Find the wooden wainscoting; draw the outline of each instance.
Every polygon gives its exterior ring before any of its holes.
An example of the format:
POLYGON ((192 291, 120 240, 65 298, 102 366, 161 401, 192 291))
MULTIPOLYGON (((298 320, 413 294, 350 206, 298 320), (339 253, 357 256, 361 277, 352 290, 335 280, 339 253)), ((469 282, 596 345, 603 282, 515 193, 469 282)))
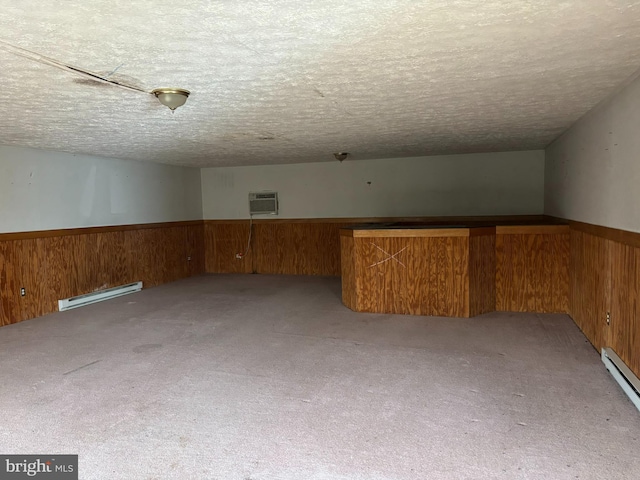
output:
POLYGON ((640 234, 631 232, 570 221, 571 236, 571 314, 575 322, 598 351, 603 347, 611 347, 637 376, 640 376, 640 234))
POLYGON ((306 223, 256 223, 254 232, 255 238, 253 254, 253 270, 257 273, 274 274, 325 275, 340 276, 340 241, 339 230, 342 224, 336 223, 306 223))
MULTIPOLYGON (((468 317, 470 313, 470 247, 471 229, 454 229, 372 230, 341 230, 341 241, 344 248, 342 259, 343 283, 343 301, 351 309, 362 312, 387 313, 457 317, 468 317)), ((493 235, 494 228, 478 228, 489 235, 493 235)), ((479 245, 485 247, 491 243, 479 241, 479 245)), ((487 255, 494 256, 494 250, 490 250, 487 255)), ((473 309, 478 309, 478 300, 473 309)), ((477 278, 485 274, 477 273, 477 278)))
POLYGON ((252 246, 245 258, 237 259, 235 254, 246 251, 249 231, 249 220, 205 220, 205 255, 206 273, 263 273, 267 274, 340 275, 340 239, 339 230, 346 225, 369 223, 383 223, 398 222, 447 225, 463 224, 492 226, 509 224, 524 225, 557 222, 555 218, 542 215, 524 215, 520 216, 436 217, 387 217, 365 218, 274 219, 253 219, 252 246))
POLYGON ((133 225, 4 234, 0 234, 0 325, 6 325, 57 311, 57 300, 123 284, 141 280, 145 288, 204 273, 204 227, 201 221, 156 224, 133 225), (20 288, 26 288, 26 295, 21 297, 20 288))
POLYGON ((251 246, 247 255, 241 259, 236 259, 236 254, 246 251, 249 235, 249 221, 232 220, 228 221, 205 221, 206 271, 210 273, 248 273, 340 276, 340 243, 339 230, 345 223, 319 220, 255 220, 253 224, 251 246))
POLYGON ((588 234, 576 229, 571 228, 571 246, 570 275, 571 280, 570 313, 575 322, 598 351, 605 345, 606 314, 610 309, 611 279, 611 272, 609 255, 610 241, 604 238, 588 234))
POLYGON ((498 225, 495 239, 484 236, 470 240, 470 260, 482 266, 470 273, 479 275, 470 283, 470 312, 485 313, 493 310, 531 312, 569 312, 569 227, 559 219, 542 216, 508 216, 504 217, 451 217, 308 219, 254 219, 251 248, 247 256, 241 259, 234 258, 236 254, 246 249, 249 232, 249 220, 205 220, 206 271, 210 273, 249 273, 341 275, 339 229, 350 224, 399 222, 428 224, 498 225), (481 255, 477 253, 485 250, 493 242, 496 256, 481 255), (474 295, 481 288, 494 290, 480 295, 474 295))
POLYGON ((342 298, 343 304, 348 308, 354 311, 358 310, 358 297, 357 295, 361 288, 357 270, 355 242, 353 236, 347 236, 340 234, 341 250, 341 255, 350 261, 341 261, 341 276, 342 298))
POLYGON ((236 258, 236 254, 245 252, 249 239, 249 221, 239 221, 219 222, 217 221, 205 221, 205 238, 204 242, 205 248, 205 271, 208 273, 253 273, 253 253, 250 249, 248 254, 241 259, 236 258))
POLYGON ((469 241, 469 317, 496 311, 496 228, 490 227, 491 228, 473 229, 469 241))
POLYGON ((570 232, 568 225, 544 225, 542 226, 500 226, 496 228, 496 310, 503 311, 552 313, 569 313, 569 292, 570 232))

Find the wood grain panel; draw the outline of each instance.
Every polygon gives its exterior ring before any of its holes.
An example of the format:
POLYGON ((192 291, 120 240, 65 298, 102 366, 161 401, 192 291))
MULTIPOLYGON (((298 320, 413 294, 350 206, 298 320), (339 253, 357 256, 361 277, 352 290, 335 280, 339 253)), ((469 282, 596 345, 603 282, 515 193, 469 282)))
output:
POLYGON ((598 226, 571 222, 571 259, 570 270, 571 286, 570 309, 572 317, 588 339, 598 351, 605 346, 611 347, 638 377, 640 374, 640 249, 637 234, 598 226), (607 312, 610 312, 610 325, 606 325, 607 312))
MULTIPOLYGON (((242 253, 246 250, 249 233, 249 221, 241 223, 213 223, 207 222, 205 225, 205 246, 206 250, 205 259, 206 272, 211 273, 252 273, 253 269, 252 264, 253 250, 255 250, 255 243, 253 242, 252 250, 242 259, 235 258, 236 253, 242 253)), ((255 235, 255 228, 253 232, 255 235)))
POLYGON ((422 244, 422 240, 414 239, 405 239, 401 248, 407 247, 401 260, 407 266, 401 270, 405 273, 405 282, 403 286, 404 290, 402 293, 404 302, 402 313, 414 315, 426 315, 429 310, 429 305, 435 305, 437 301, 436 295, 427 287, 430 285, 436 285, 430 283, 430 258, 424 250, 426 246, 422 244))
POLYGON ((523 287, 521 292, 519 305, 516 307, 517 311, 535 312, 539 311, 542 298, 548 291, 545 287, 545 282, 550 283, 550 278, 545 278, 546 266, 545 257, 547 253, 546 248, 546 239, 544 235, 523 235, 513 235, 515 250, 518 254, 515 261, 522 261, 523 287))
POLYGON ((340 236, 341 248, 341 272, 342 300, 344 305, 354 311, 358 311, 357 298, 357 283, 356 262, 355 243, 353 237, 340 236))
POLYGON ((420 257, 430 258, 430 263, 427 268, 433 273, 429 276, 436 279, 435 285, 417 286, 411 288, 426 288, 431 291, 422 298, 429 298, 430 302, 424 302, 422 306, 422 314, 440 316, 467 317, 469 313, 468 305, 469 291, 468 263, 469 259, 469 239, 464 237, 421 239, 419 253, 420 257))
POLYGON ((44 262, 42 256, 43 250, 36 239, 5 242, 4 252, 5 262, 4 272, 1 279, 4 283, 0 287, 0 293, 2 297, 3 310, 6 316, 2 323, 9 324, 28 319, 42 314, 46 309, 46 296, 45 285, 39 273, 44 262), (22 297, 19 290, 24 287, 28 295, 22 297))
POLYGON ((193 276, 205 273, 205 228, 203 224, 187 226, 187 239, 188 269, 188 276, 193 276))
POLYGON ((325 226, 315 233, 315 242, 313 246, 316 250, 315 257, 315 267, 318 275, 336 276, 340 275, 340 249, 339 231, 342 225, 338 223, 334 223, 325 226))
MULTIPOLYGON (((97 248, 99 252, 106 250, 110 253, 104 257, 106 261, 101 266, 105 272, 102 278, 102 284, 108 283, 112 286, 122 285, 136 281, 131 270, 131 252, 128 248, 127 236, 130 236, 130 231, 120 231, 118 232, 111 232, 98 236, 97 248)), ((165 230, 155 229, 155 231, 161 231, 165 230)), ((183 275, 179 278, 182 278, 187 275, 183 275)))
MULTIPOLYGON (((43 249, 46 253, 43 267, 39 270, 39 274, 46 278, 49 300, 61 299, 90 292, 91 286, 97 283, 97 279, 92 278, 95 274, 95 263, 98 259, 98 254, 95 243, 90 240, 96 238, 90 234, 86 236, 73 236, 42 238, 38 240, 43 244, 43 249), (92 248, 87 247, 92 242, 92 248)), ((54 311, 55 306, 51 306, 51 311, 54 311)))
POLYGON ((5 325, 23 320, 22 309, 19 293, 20 285, 20 267, 19 258, 14 257, 15 244, 22 242, 14 241, 1 242, 0 250, 3 258, 0 271, 0 299, 2 316, 1 320, 3 325, 5 325))
POLYGON ((496 235, 495 243, 496 247, 496 276, 495 281, 496 311, 509 311, 511 296, 507 294, 512 291, 514 280, 514 270, 510 266, 509 259, 513 256, 511 245, 510 235, 496 235))
MULTIPOLYGON (((358 298, 358 311, 382 313, 396 313, 391 306, 386 305, 386 291, 389 286, 391 275, 385 275, 387 268, 375 265, 382 260, 381 253, 369 239, 356 239, 355 244, 355 249, 357 253, 356 264, 356 269, 358 272, 357 294, 358 298)), ((379 248, 383 248, 390 249, 390 240, 384 239, 377 243, 379 248)))
POLYGON ((561 235, 554 235, 550 237, 552 241, 551 268, 551 293, 553 301, 552 308, 555 312, 570 313, 570 297, 571 291, 570 280, 571 238, 570 233, 561 235))
POLYGON ((469 314, 471 317, 485 313, 496 311, 496 240, 495 231, 488 234, 470 237, 469 246, 469 314))
POLYGON ((528 281, 527 277, 528 273, 526 267, 526 257, 523 253, 521 244, 522 236, 508 235, 497 235, 496 242, 496 307, 498 311, 527 311, 526 298, 526 292, 528 281))
POLYGON ((569 234, 548 234, 544 233, 524 234, 509 233, 496 235, 496 310, 502 311, 553 313, 551 312, 568 313, 569 283, 569 234))
POLYGON ((386 260, 389 256, 386 252, 390 252, 390 256, 400 251, 404 246, 400 246, 396 240, 391 238, 370 239, 366 238, 355 238, 355 244, 357 253, 356 268, 359 274, 358 281, 358 311, 382 313, 404 313, 404 274, 401 270, 406 269, 398 262, 403 262, 407 256, 412 255, 412 251, 403 252, 396 260, 386 260))
POLYGON ((23 283, 21 283, 23 267, 20 253, 23 251, 26 253, 33 249, 27 248, 31 245, 35 246, 35 240, 29 240, 27 241, 12 241, 4 242, 5 267, 0 278, 2 285, 0 285, 0 295, 2 295, 2 301, 5 318, 2 324, 8 324, 18 322, 28 318, 23 312, 25 311, 24 301, 20 296, 19 291, 23 283))
POLYGON ((357 310, 378 313, 390 313, 458 317, 468 316, 469 311, 468 304, 469 287, 468 266, 469 256, 468 247, 469 237, 435 237, 367 238, 357 237, 353 239, 356 259, 357 285, 357 310))
POLYGON ((632 346, 637 335, 635 328, 638 311, 639 293, 640 284, 638 278, 640 273, 636 268, 638 261, 636 257, 640 250, 631 246, 612 241, 609 246, 609 253, 611 261, 611 294, 610 325, 605 328, 605 346, 611 347, 630 368, 637 362, 640 355, 640 350, 634 350, 632 346))
MULTIPOLYGON (((235 254, 245 249, 248 233, 248 220, 205 220, 205 271, 211 273, 250 273, 325 275, 340 275, 340 229, 349 224, 385 222, 405 222, 409 225, 422 224, 456 225, 465 224, 484 226, 497 223, 508 224, 515 222, 527 224, 536 222, 557 223, 552 217, 538 216, 500 216, 496 217, 420 217, 398 218, 349 218, 327 219, 254 219, 252 247, 246 259, 236 260, 235 254)), ((398 236, 417 236, 486 235, 485 228, 457 229, 424 230, 410 229, 346 231, 342 234, 370 237, 386 235, 394 238, 398 236)), ((496 227, 488 227, 491 231, 496 227)))
POLYGON ((301 224, 286 224, 282 223, 270 224, 258 224, 254 226, 254 239, 252 251, 253 259, 253 264, 257 273, 276 274, 285 274, 305 268, 298 265, 298 261, 306 264, 310 261, 302 257, 304 245, 295 246, 305 241, 301 238, 301 224))
POLYGON ((130 264, 135 278, 142 280, 144 285, 154 286, 160 283, 159 278, 162 275, 157 271, 163 268, 162 264, 159 264, 158 251, 157 253, 158 246, 156 240, 157 236, 152 230, 140 230, 132 232, 126 236, 127 249, 130 253, 130 264))
POLYGON ((610 309, 611 283, 611 272, 609 252, 611 241, 579 231, 571 230, 571 250, 570 271, 571 285, 570 308, 572 318, 592 344, 599 351, 604 346, 606 326, 606 314, 610 309))
POLYGON ((269 274, 320 275, 340 275, 340 224, 324 223, 295 223, 291 224, 275 223, 263 223, 254 226, 254 239, 252 243, 253 263, 255 272, 269 274))
POLYGON ((168 283, 188 276, 187 232, 185 227, 173 227, 164 229, 160 232, 163 237, 161 242, 164 249, 164 272, 165 276, 161 279, 161 283, 168 283))
POLYGON ((636 287, 635 296, 635 315, 631 318, 631 322, 629 328, 629 349, 631 353, 628 365, 631 370, 640 378, 640 248, 636 247, 634 248, 635 266, 635 283, 636 287))
POLYGON ((138 230, 127 236, 128 245, 131 256, 132 265, 137 278, 143 281, 143 284, 149 286, 155 286, 163 283, 163 279, 167 276, 165 263, 165 250, 163 246, 162 236, 156 230, 138 230))
POLYGON ((5 303, 5 295, 3 291, 7 285, 8 269, 10 264, 5 260, 7 253, 7 246, 8 242, 0 241, 0 326, 2 326, 9 323, 8 303, 6 306, 5 303))
POLYGON ((57 311, 57 300, 135 281, 142 280, 146 288, 202 272, 204 265, 204 237, 200 234, 204 232, 203 222, 187 222, 183 225, 171 223, 159 228, 125 229, 121 231, 110 229, 100 230, 88 229, 86 234, 46 235, 41 238, 26 238, 18 240, 0 241, 0 324, 5 325, 57 311), (191 266, 187 258, 194 248, 200 252, 191 255, 197 257, 195 266, 191 266), (26 296, 20 296, 20 290, 23 286, 26 290, 26 296))

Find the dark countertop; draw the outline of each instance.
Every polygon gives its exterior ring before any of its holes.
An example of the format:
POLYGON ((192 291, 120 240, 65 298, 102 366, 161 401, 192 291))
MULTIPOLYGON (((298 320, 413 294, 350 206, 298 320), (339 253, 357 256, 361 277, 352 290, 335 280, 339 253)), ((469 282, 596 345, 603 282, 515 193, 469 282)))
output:
POLYGON ((478 225, 448 225, 416 224, 406 223, 400 222, 394 223, 371 223, 363 224, 347 225, 340 228, 354 230, 373 230, 396 229, 444 229, 467 228, 482 228, 478 225))
POLYGON ((463 228, 468 229, 492 227, 511 226, 554 226, 567 224, 564 222, 517 222, 506 221, 502 222, 478 221, 472 221, 467 223, 452 223, 406 222, 391 222, 369 223, 354 224, 342 226, 341 229, 352 230, 374 230, 397 229, 454 229, 463 228))

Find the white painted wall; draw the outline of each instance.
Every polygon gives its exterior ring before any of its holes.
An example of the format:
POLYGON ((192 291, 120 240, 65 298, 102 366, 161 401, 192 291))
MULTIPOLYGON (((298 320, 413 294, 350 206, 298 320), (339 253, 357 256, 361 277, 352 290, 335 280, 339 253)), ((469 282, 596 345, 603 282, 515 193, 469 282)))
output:
POLYGON ((196 169, 122 160, 70 154, 24 148, 0 146, 0 233, 96 226, 147 223, 201 219, 202 215, 200 170, 196 169))
POLYGON ((546 151, 545 213, 556 216, 589 223, 632 231, 640 232, 640 79, 636 79, 613 97, 595 108, 572 126, 570 130, 549 146, 546 151))
POLYGON ((248 192, 253 191, 274 190, 279 192, 280 218, 312 218, 471 215, 542 214, 544 189, 544 151, 494 153, 353 161, 266 166, 206 168, 202 170, 203 213, 205 219, 223 219, 248 218, 248 192))

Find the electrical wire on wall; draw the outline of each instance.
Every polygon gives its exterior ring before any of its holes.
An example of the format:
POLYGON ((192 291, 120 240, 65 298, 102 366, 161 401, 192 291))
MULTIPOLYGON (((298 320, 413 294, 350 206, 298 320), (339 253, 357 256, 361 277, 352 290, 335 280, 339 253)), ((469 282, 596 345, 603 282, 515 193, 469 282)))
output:
POLYGON ((252 216, 250 213, 249 232, 246 250, 243 252, 236 253, 236 259, 241 259, 245 257, 249 252, 251 246, 252 232, 252 216))

